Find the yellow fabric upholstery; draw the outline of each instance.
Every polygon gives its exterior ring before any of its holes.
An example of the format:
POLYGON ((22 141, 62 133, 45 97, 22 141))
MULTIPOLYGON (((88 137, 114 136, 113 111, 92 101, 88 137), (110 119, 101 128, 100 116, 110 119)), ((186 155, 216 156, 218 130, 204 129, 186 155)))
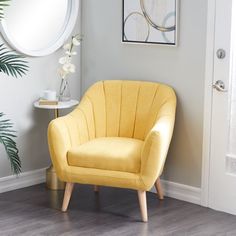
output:
POLYGON ((78 107, 72 112, 66 116, 53 120, 50 124, 48 130, 48 140, 51 157, 58 176, 62 181, 79 183, 120 187, 142 190, 149 190, 153 185, 156 179, 161 175, 171 139, 175 120, 176 98, 173 89, 165 85, 151 82, 133 81, 101 81, 94 84, 85 94, 78 107))
POLYGON ((111 138, 102 138, 94 139, 90 141, 76 147, 70 149, 67 154, 68 164, 72 166, 101 169, 127 172, 136 173, 140 173, 141 157, 141 153, 143 145, 143 141, 135 139, 127 138, 113 137, 111 138))

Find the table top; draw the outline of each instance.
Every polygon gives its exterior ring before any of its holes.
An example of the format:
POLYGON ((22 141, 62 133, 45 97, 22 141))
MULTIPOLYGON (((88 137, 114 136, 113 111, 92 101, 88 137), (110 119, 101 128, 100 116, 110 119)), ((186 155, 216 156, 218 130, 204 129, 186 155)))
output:
POLYGON ((34 107, 41 109, 65 109, 70 108, 79 104, 79 101, 77 100, 72 100, 64 102, 59 102, 58 105, 39 105, 39 101, 34 102, 34 107))

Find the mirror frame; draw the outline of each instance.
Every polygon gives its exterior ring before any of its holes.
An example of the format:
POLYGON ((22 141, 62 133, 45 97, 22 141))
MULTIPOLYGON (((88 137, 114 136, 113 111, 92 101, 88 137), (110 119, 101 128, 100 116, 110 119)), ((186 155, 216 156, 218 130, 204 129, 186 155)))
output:
POLYGON ((77 20, 80 4, 80 0, 68 0, 68 4, 69 4, 65 21, 63 27, 64 29, 60 35, 46 48, 38 50, 29 50, 24 48, 17 43, 11 35, 7 28, 6 20, 4 18, 0 23, 0 30, 3 37, 12 48, 21 53, 25 55, 30 56, 36 57, 45 56, 51 54, 60 48, 65 42, 68 38, 72 32, 77 20))

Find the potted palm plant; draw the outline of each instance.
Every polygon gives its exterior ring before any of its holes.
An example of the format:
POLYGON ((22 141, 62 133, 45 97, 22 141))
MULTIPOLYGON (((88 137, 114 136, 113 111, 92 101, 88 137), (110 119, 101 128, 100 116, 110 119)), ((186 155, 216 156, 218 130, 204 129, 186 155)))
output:
MULTIPOLYGON (((16 136, 16 132, 13 128, 13 123, 9 119, 5 119, 4 116, 5 116, 3 112, 0 112, 0 144, 3 145, 7 155, 10 162, 11 168, 14 174, 19 174, 21 171, 21 161, 19 156, 19 152, 15 140, 16 136)), ((0 44, 0 72, 6 74, 15 78, 21 77, 27 72, 28 68, 27 62, 25 61, 23 56, 17 54, 13 51, 8 50, 4 45, 5 44, 0 44)), ((10 0, 0 0, 0 21, 4 16, 4 7, 9 6, 10 0)))

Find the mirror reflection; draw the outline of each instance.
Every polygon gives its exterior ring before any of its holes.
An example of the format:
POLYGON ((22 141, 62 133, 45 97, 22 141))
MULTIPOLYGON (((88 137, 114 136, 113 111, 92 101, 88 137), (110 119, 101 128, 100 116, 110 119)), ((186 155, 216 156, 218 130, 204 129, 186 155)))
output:
POLYGON ((47 48, 51 45, 56 42, 56 41, 64 31, 67 25, 70 11, 70 0, 12 0, 9 7, 5 8, 5 27, 7 30, 8 37, 12 43, 20 47, 29 51, 35 51, 47 48))

